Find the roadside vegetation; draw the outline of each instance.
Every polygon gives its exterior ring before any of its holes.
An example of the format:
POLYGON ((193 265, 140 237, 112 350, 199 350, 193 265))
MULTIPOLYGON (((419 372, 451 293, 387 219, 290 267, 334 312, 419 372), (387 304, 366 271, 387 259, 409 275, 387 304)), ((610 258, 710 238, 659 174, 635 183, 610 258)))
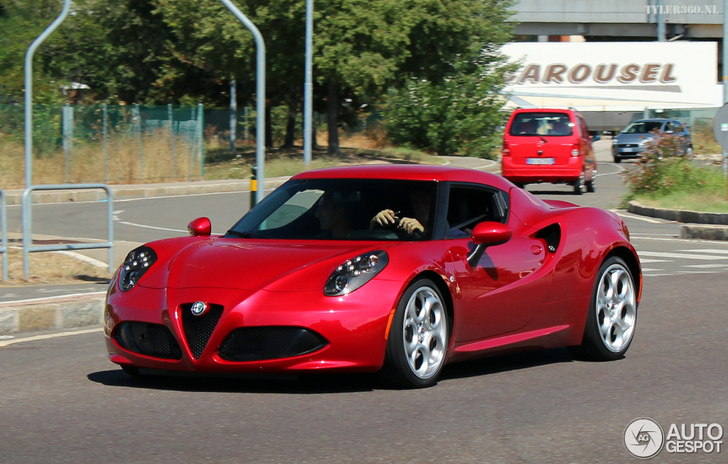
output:
POLYGON ((630 201, 635 200, 646 206, 686 210, 723 213, 728 213, 728 204, 727 183, 720 166, 714 163, 697 160, 687 156, 680 150, 680 137, 666 134, 653 139, 635 168, 624 172, 625 180, 630 190, 624 200, 624 207, 630 201))
MULTIPOLYGON (((34 104, 185 105, 203 104, 206 109, 230 107, 233 81, 237 107, 253 106, 259 97, 266 99, 266 121, 271 121, 275 112, 283 113, 283 141, 274 146, 274 127, 266 126, 266 147, 293 148, 303 106, 306 7, 302 0, 239 0, 235 4, 258 27, 266 46, 266 96, 256 96, 256 46, 252 35, 221 3, 190 0, 74 0, 72 13, 39 48, 34 57, 34 104)), ((511 0, 421 0, 402 2, 387 0, 316 0, 313 57, 313 111, 325 115, 326 151, 335 155, 341 148, 340 131, 368 117, 375 117, 394 128, 398 144, 427 152, 489 156, 498 140, 490 135, 503 122, 497 106, 488 104, 505 85, 505 74, 512 69, 499 49, 512 38, 511 0), (431 102, 426 119, 414 125, 402 119, 401 104, 423 110, 428 103, 415 105, 406 98, 413 86, 431 102), (410 131, 431 120, 431 129, 424 137, 410 131)), ((24 100, 23 62, 27 47, 61 11, 62 1, 40 0, 33 2, 0 2, 0 104, 21 105, 24 100)))

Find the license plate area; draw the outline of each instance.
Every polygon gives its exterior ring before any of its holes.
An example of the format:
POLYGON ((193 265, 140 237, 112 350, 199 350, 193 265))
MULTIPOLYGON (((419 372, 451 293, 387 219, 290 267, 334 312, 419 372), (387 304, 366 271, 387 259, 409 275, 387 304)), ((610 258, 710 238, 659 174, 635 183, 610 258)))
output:
POLYGON ((532 165, 552 165, 556 162, 554 158, 527 158, 527 164, 532 165))

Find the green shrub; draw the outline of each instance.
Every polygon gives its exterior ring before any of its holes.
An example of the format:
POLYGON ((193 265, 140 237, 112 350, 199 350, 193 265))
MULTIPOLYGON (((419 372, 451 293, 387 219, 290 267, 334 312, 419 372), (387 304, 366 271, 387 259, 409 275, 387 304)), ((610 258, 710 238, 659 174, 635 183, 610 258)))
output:
POLYGON ((387 135, 393 143, 424 150, 441 155, 464 155, 485 158, 493 158, 494 148, 502 143, 502 132, 497 129, 504 124, 508 114, 499 111, 503 104, 502 97, 499 93, 504 81, 503 75, 509 68, 496 61, 489 63, 482 63, 474 72, 461 63, 456 63, 451 76, 438 83, 425 79, 411 78, 402 89, 389 91, 383 113, 387 135))
POLYGON ((660 134, 649 143, 635 169, 625 171, 624 175, 629 186, 628 200, 639 197, 658 198, 684 193, 703 193, 713 195, 720 195, 725 192, 725 182, 720 167, 709 165, 700 165, 692 161, 681 148, 683 141, 681 137, 670 134, 660 134))

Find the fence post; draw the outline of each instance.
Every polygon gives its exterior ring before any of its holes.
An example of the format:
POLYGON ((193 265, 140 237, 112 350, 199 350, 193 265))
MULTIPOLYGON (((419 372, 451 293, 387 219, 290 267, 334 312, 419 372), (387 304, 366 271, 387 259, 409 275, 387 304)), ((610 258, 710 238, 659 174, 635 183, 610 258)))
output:
MULTIPOLYGON (((190 140, 189 167, 187 180, 191 182, 191 178, 194 167, 194 162, 196 143, 196 123, 190 132, 190 140)), ((190 107, 190 114, 191 116, 190 121, 196 121, 195 107, 190 107)))
POLYGON ((247 145, 249 138, 249 122, 248 124, 249 110, 247 104, 244 108, 244 132, 243 137, 246 145, 247 145))
POLYGON ((73 117, 74 109, 67 103, 63 106, 62 117, 62 128, 63 142, 62 142, 65 154, 66 183, 70 183, 70 160, 72 148, 73 130, 73 117))
POLYGON ((198 127, 198 141, 197 139, 198 147, 198 153, 200 165, 200 180, 203 180, 204 174, 204 151, 205 153, 204 145, 205 141, 204 126, 204 107, 202 103, 198 103, 197 125, 198 127))
POLYGON ((171 153, 173 169, 173 175, 176 179, 177 175, 175 154, 174 133, 174 122, 172 105, 168 103, 168 115, 169 123, 170 131, 169 129, 170 143, 171 153))
POLYGON ((233 78, 230 83, 230 149, 233 154, 236 152, 236 137, 237 115, 236 88, 236 82, 233 78))
POLYGON ((132 111, 133 125, 135 132, 136 130, 138 141, 139 161, 140 171, 140 179, 145 179, 144 166, 142 143, 141 120, 139 105, 136 103, 132 111))
POLYGON ((103 136, 103 148, 104 170, 104 182, 108 184, 108 147, 107 126, 108 122, 107 115, 107 105, 105 102, 102 106, 103 120, 102 130, 103 136))

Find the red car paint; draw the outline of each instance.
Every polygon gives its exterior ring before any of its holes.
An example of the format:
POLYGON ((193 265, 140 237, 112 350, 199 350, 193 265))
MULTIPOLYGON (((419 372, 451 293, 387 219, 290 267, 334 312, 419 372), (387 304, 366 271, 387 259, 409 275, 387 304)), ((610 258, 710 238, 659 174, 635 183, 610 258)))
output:
MULTIPOLYGON (((310 238, 211 236, 206 221, 192 221, 191 236, 156 241, 145 245, 156 253, 156 260, 128 292, 121 289, 123 266, 113 277, 107 296, 104 331, 109 360, 122 366, 197 372, 296 372, 318 370, 375 372, 383 366, 394 310, 409 284, 422 275, 429 276, 441 289, 451 322, 447 363, 516 349, 578 345, 582 339, 597 271, 608 256, 619 255, 628 265, 641 291, 641 271, 638 257, 626 234, 626 225, 615 215, 596 208, 584 208, 565 202, 545 202, 496 175, 470 170, 444 167, 400 165, 324 169, 298 174, 287 185, 334 181, 365 185, 370 179, 403 182, 418 181, 431 186, 436 195, 430 232, 425 238, 342 240, 310 238), (220 346, 233 330, 243 327, 280 327, 308 328, 326 341, 323 347, 300 355, 248 361, 231 361, 220 356, 220 346), (475 234, 485 237, 489 230, 505 243, 489 246, 474 267, 466 260, 474 245, 471 236, 452 236, 449 210, 458 205, 447 204, 459 192, 480 192, 503 200, 489 227, 481 222, 475 234), (370 280, 348 294, 326 296, 323 288, 338 265, 353 257, 376 250, 386 251, 389 263, 370 280), (125 322, 146 323, 167 329, 182 350, 178 359, 166 359, 130 349, 119 341, 118 328, 125 322), (222 313, 200 353, 195 357, 184 327, 187 308, 195 301, 222 306, 222 313), (550 242, 547 232, 559 229, 558 243, 550 242)), ((248 214, 257 214, 275 201, 273 193, 248 214)), ((374 197, 373 201, 385 203, 393 199, 374 197)), ((142 337, 138 343, 152 343, 142 337)))

